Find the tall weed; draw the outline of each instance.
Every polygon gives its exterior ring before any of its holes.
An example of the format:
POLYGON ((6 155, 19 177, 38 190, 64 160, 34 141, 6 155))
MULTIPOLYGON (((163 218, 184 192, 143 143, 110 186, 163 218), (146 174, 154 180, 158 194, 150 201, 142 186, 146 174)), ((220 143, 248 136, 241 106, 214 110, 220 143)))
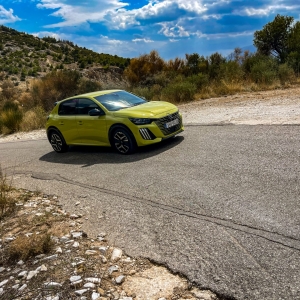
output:
POLYGON ((2 128, 2 132, 4 127, 6 128, 6 132, 8 133, 12 133, 17 131, 20 129, 20 125, 22 121, 23 117, 23 113, 17 104, 13 102, 7 101, 4 105, 1 112, 0 113, 0 121, 2 128))
POLYGON ((46 114, 43 108, 39 106, 37 106, 31 110, 27 111, 24 115, 23 119, 20 125, 20 127, 21 131, 29 131, 44 128, 46 121, 46 114))

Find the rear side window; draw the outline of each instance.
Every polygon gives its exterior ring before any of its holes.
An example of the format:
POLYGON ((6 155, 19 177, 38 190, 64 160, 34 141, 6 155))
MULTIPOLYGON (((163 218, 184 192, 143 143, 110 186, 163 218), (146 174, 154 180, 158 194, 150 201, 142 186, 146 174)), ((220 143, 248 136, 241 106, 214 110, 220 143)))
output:
POLYGON ((58 110, 58 114, 61 115, 76 115, 76 108, 78 100, 76 99, 70 99, 72 100, 68 100, 61 103, 58 110))

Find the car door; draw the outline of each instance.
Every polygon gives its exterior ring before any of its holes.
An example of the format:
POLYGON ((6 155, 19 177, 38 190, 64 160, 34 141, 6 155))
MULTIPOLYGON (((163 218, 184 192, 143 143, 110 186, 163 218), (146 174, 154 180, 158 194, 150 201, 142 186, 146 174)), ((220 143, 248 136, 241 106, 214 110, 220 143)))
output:
POLYGON ((78 99, 76 120, 78 133, 78 143, 90 145, 109 145, 108 135, 106 121, 106 116, 104 112, 95 102, 90 99, 83 98, 78 99), (96 116, 90 116, 89 111, 96 108, 101 111, 102 115, 96 116))
POLYGON ((55 124, 62 134, 67 144, 72 144, 76 141, 78 133, 76 121, 76 108, 78 100, 76 99, 70 99, 72 100, 67 100, 59 104, 58 113, 58 115, 55 121, 56 124, 55 124))

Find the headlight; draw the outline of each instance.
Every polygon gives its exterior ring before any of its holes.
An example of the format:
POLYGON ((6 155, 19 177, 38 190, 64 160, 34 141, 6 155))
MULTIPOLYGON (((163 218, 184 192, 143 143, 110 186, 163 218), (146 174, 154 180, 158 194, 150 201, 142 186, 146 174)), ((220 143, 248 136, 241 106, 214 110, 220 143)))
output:
POLYGON ((129 118, 130 121, 136 125, 142 125, 151 124, 153 120, 152 119, 144 118, 129 118))

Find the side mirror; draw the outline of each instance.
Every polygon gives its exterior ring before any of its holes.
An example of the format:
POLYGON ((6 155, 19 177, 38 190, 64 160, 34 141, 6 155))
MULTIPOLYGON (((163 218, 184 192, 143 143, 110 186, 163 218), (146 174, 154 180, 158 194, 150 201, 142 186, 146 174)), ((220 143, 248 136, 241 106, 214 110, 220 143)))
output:
POLYGON ((88 112, 89 116, 100 116, 105 114, 103 111, 96 108, 94 109, 92 109, 88 112))

